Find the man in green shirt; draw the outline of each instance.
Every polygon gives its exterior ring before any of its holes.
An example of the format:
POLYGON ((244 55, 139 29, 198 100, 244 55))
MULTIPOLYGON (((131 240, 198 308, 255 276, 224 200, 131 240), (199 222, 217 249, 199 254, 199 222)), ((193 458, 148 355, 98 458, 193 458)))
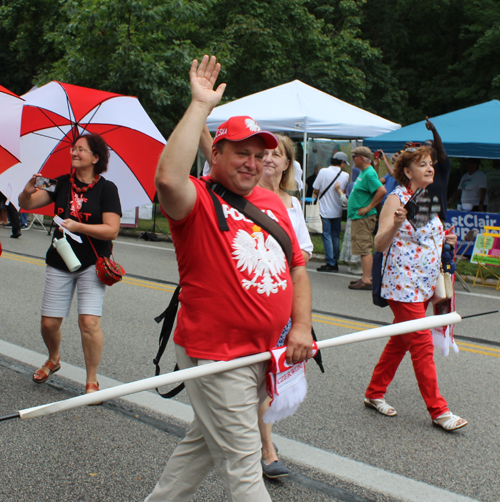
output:
POLYGON ((379 180, 378 175, 371 164, 372 151, 367 147, 361 146, 351 150, 354 166, 361 170, 348 200, 348 218, 352 219, 351 230, 352 255, 360 255, 363 273, 361 279, 348 285, 349 289, 362 290, 372 290, 372 284, 371 276, 372 266, 373 233, 376 227, 377 217, 376 207, 382 200, 386 193, 386 189, 379 180))

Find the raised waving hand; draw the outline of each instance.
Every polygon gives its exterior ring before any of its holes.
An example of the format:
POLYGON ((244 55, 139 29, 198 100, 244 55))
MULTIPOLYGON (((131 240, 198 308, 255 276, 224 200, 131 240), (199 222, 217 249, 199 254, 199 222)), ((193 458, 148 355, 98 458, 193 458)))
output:
POLYGON ((207 105, 212 109, 219 103, 226 88, 226 84, 222 83, 214 90, 215 83, 218 77, 221 67, 220 63, 215 62, 217 57, 205 55, 199 65, 197 59, 193 60, 189 74, 191 87, 192 98, 193 102, 199 102, 207 105))

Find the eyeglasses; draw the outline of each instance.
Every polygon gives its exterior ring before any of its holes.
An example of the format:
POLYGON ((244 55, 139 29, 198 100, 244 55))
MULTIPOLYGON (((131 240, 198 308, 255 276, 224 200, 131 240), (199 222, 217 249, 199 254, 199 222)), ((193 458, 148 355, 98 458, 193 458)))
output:
POLYGON ((87 150, 81 147, 71 147, 70 149, 70 153, 75 153, 75 152, 80 154, 84 152, 87 152, 93 154, 93 152, 89 150, 87 150))

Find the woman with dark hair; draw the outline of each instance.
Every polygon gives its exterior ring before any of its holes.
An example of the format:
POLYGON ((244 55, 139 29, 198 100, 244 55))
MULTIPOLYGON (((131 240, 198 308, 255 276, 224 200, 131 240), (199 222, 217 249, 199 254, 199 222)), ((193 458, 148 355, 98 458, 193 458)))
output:
MULTIPOLYGON (((424 189, 433 182, 434 172, 431 151, 428 147, 406 149, 397 160, 393 174, 399 185, 387 198, 381 212, 378 232, 375 238, 375 249, 384 253, 385 267, 382 276, 381 296, 386 299, 395 316, 394 323, 424 318, 429 302, 433 296, 441 266, 441 255, 444 242, 456 245, 457 235, 446 234, 438 216, 440 205, 436 207, 431 195, 421 198, 420 213, 415 219, 409 215, 405 206, 417 189, 424 189)), ((364 405, 386 416, 396 416, 396 410, 385 401, 384 395, 407 351, 410 353, 419 388, 433 423, 447 431, 452 431, 467 425, 467 421, 451 413, 444 398, 440 395, 434 358, 434 346, 431 331, 427 329, 390 338, 374 370, 371 381, 365 393, 364 405)))
POLYGON ((62 238, 66 230, 81 237, 81 244, 68 236, 67 240, 82 266, 72 273, 56 249, 51 244, 46 255, 46 274, 41 311, 41 333, 49 353, 49 359, 33 374, 33 382, 42 384, 61 367, 59 351, 62 337, 61 328, 63 318, 68 316, 72 298, 76 287, 78 303, 78 322, 81 333, 87 376, 86 393, 98 391, 97 370, 102 355, 103 339, 100 323, 105 287, 96 275, 95 264, 98 256, 111 256, 111 241, 118 236, 121 213, 121 207, 117 187, 100 175, 107 170, 109 155, 107 144, 101 136, 94 134, 85 134, 77 139, 70 148, 71 158, 71 173, 58 177, 55 192, 46 191, 35 186, 36 179, 41 174, 34 174, 19 197, 20 206, 29 211, 55 202, 55 214, 63 219, 59 228, 53 233, 56 239, 62 238))

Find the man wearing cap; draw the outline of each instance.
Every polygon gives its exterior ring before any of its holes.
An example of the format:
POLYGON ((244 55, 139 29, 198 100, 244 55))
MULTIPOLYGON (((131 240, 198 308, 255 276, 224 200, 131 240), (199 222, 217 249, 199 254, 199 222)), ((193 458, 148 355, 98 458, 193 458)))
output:
POLYGON ((316 269, 321 272, 339 272, 338 261, 340 250, 340 240, 342 208, 342 204, 338 192, 334 189, 334 185, 338 182, 342 191, 345 191, 349 182, 349 175, 343 170, 348 163, 347 155, 343 152, 336 152, 331 159, 331 165, 327 168, 320 170, 316 179, 313 185, 314 191, 314 195, 319 197, 320 214, 322 221, 322 240, 325 251, 325 260, 326 264, 316 269))
POLYGON ((362 146, 354 148, 351 152, 354 165, 361 170, 348 200, 348 218, 352 219, 351 234, 352 254, 361 256, 363 274, 360 280, 351 282, 348 287, 355 290, 372 290, 372 285, 371 275, 372 267, 373 233, 375 229, 377 220, 377 213, 376 208, 386 194, 386 190, 380 181, 376 172, 371 163, 372 151, 367 147, 362 146))
MULTIPOLYGON (((312 357, 311 316, 311 290, 302 255, 285 207, 277 195, 257 186, 263 167, 264 149, 273 149, 278 145, 275 136, 261 129, 251 117, 233 117, 219 127, 214 139, 210 179, 252 203, 279 224, 291 238, 293 251, 290 266, 276 240, 255 223, 208 189, 203 177, 199 180, 189 175, 207 117, 221 99, 226 84, 213 88, 221 67, 213 57, 204 56, 200 66, 194 59, 190 72, 192 102, 171 136, 159 160, 156 181, 160 204, 168 217, 178 261, 181 290, 179 298, 180 305, 174 339, 177 362, 181 369, 262 352, 273 348, 291 315, 292 327, 285 341, 287 362, 295 363, 312 357), (215 207, 219 203, 228 230, 222 231, 215 207)), ((184 382, 196 417, 186 436, 178 445, 147 502, 189 501, 214 465, 219 472, 229 501, 271 501, 262 479, 261 444, 257 419, 259 406, 266 396, 265 383, 266 362, 184 382)))

